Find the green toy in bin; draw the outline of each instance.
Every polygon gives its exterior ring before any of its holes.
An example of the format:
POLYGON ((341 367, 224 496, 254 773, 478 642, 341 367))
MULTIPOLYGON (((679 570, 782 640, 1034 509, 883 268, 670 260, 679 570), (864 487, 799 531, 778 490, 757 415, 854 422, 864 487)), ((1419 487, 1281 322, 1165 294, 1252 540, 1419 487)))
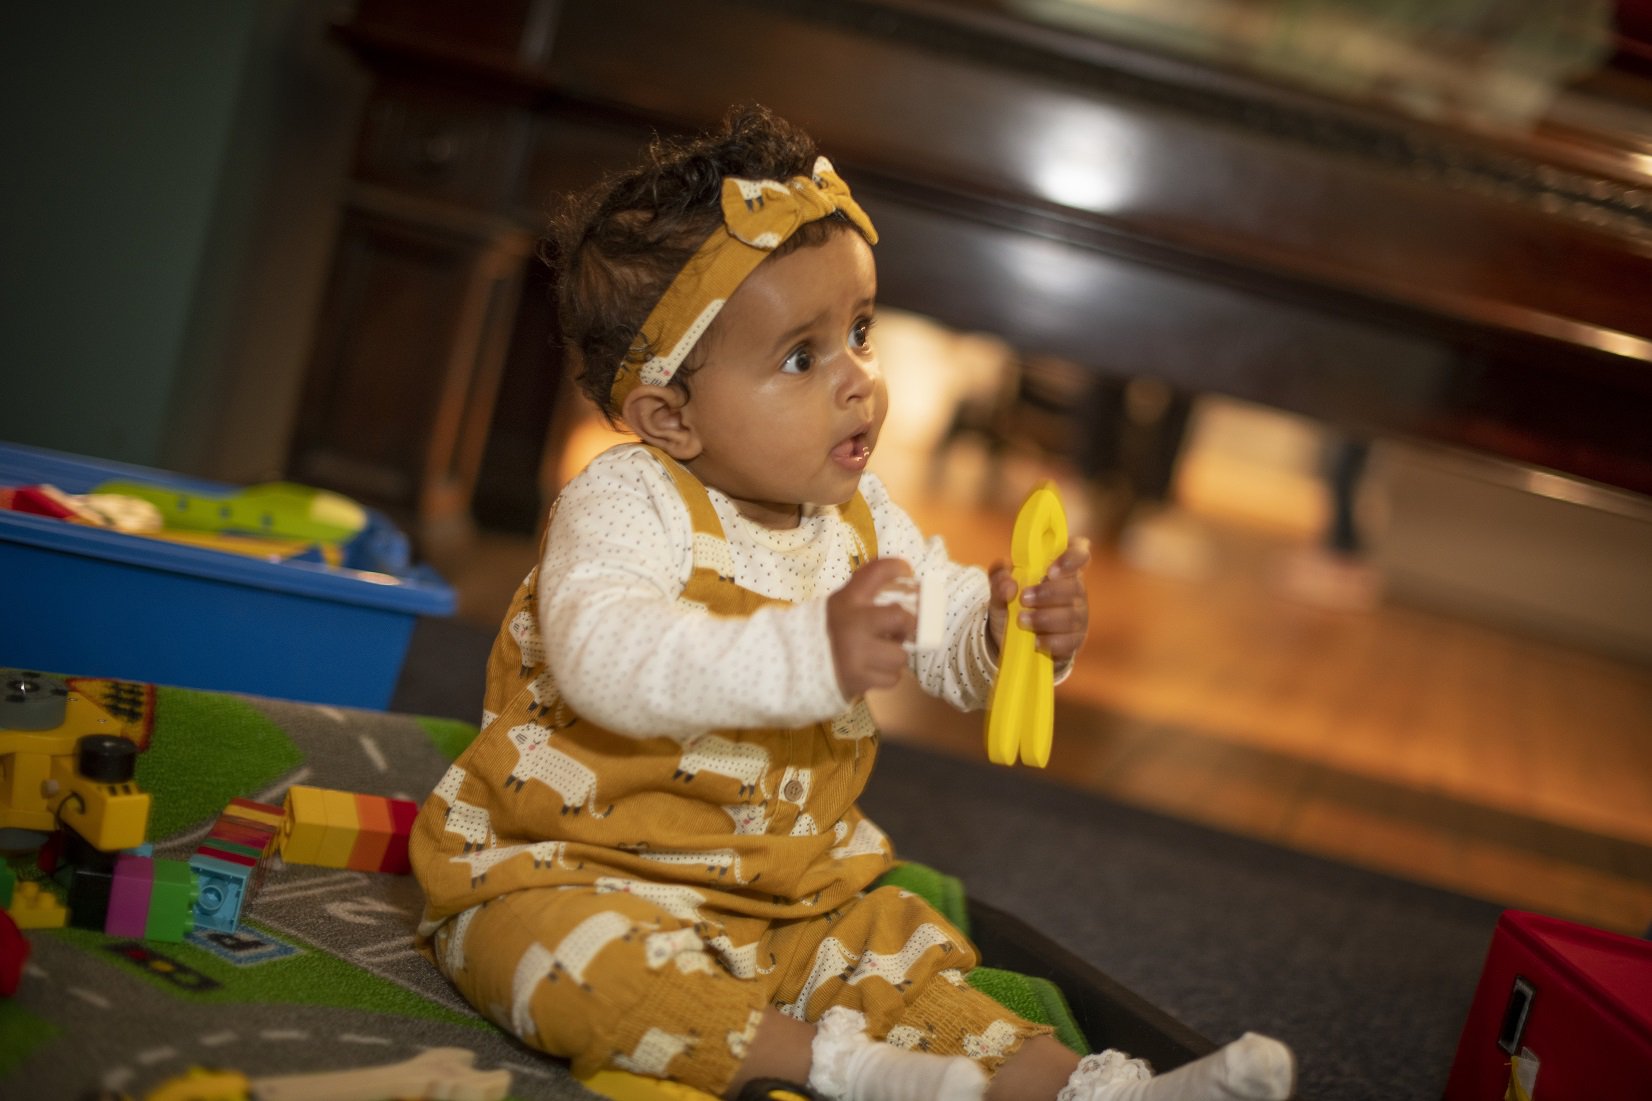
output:
POLYGON ((219 495, 165 485, 113 479, 97 486, 94 492, 138 498, 150 502, 161 512, 165 525, 172 529, 299 539, 328 543, 344 543, 362 533, 369 524, 364 507, 338 493, 287 482, 262 483, 219 495))

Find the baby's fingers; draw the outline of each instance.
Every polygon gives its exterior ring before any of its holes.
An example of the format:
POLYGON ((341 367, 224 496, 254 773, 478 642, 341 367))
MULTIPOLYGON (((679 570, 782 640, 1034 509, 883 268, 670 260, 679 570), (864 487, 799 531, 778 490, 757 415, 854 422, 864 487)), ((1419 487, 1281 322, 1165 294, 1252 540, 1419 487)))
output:
POLYGON ((1046 576, 1047 579, 1080 575, 1092 556, 1090 541, 1086 538, 1081 537, 1070 542, 1066 550, 1052 565, 1046 576))
POLYGON ((1036 607, 1024 606, 1017 623, 1038 635, 1041 641, 1045 638, 1075 632, 1082 634, 1087 627, 1087 610, 1081 598, 1076 602, 1065 602, 1051 606, 1036 607))
POLYGON ((1083 604, 1085 600, 1085 588, 1081 575, 1057 577, 1053 575, 1039 584, 1028 587, 1021 592, 1022 606, 1028 608, 1053 608, 1083 604))
POLYGON ((878 638, 902 642, 910 640, 916 633, 917 619, 914 614, 897 604, 887 603, 875 605, 865 610, 863 621, 871 634, 878 638))
POLYGON ((1000 606, 1006 606, 1016 595, 1017 587, 1011 568, 1007 563, 1000 561, 994 563, 988 572, 989 589, 992 602, 1000 606))
POLYGON ((1017 621, 1035 635, 1037 648, 1062 661, 1076 654, 1087 636, 1087 611, 1081 596, 1077 603, 1065 603, 1051 607, 1024 609, 1017 621))
POLYGON ((885 557, 874 560, 857 569, 840 591, 847 599, 855 603, 873 603, 877 601, 878 595, 887 587, 903 578, 912 576, 911 565, 902 559, 894 557, 885 557))
POLYGON ((1066 661, 1077 654, 1085 641, 1087 631, 1082 630, 1052 634, 1040 634, 1036 636, 1038 649, 1048 654, 1058 662, 1066 661))

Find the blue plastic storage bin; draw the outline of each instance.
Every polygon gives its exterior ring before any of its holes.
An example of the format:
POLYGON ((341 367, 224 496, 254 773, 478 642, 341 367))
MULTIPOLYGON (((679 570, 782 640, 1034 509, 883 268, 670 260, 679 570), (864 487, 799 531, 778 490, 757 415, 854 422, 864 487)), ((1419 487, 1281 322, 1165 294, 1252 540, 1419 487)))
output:
MULTIPOLYGON (((388 706, 418 616, 452 614, 456 597, 431 568, 405 564, 405 536, 377 512, 342 568, 298 560, 271 562, 204 548, 176 544, 0 509, 0 574, 7 590, 0 606, 0 665, 79 676, 108 677, 376 709, 388 706)), ((114 478, 178 487, 185 492, 225 494, 236 487, 140 467, 0 443, 0 486, 47 484, 76 495, 114 478)))

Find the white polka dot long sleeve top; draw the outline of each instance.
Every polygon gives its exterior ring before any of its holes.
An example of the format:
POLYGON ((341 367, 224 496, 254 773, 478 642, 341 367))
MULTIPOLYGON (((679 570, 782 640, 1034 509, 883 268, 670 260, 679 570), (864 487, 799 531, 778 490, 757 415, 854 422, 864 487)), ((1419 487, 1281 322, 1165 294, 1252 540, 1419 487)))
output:
MULTIPOLYGON (((728 498, 713 488, 708 491, 728 540, 737 585, 788 603, 766 607, 748 617, 718 617, 678 599, 693 567, 693 537, 688 511, 668 473, 639 445, 627 443, 604 452, 564 488, 551 521, 538 580, 540 626, 548 665, 562 694, 576 712, 616 733, 684 739, 715 729, 802 725, 835 717, 848 706, 837 683, 826 625, 826 598, 849 579, 855 535, 835 508, 807 508, 797 529, 774 531, 743 518, 728 498)), ((951 562, 939 537, 926 539, 873 474, 860 484, 875 523, 880 556, 904 558, 919 577, 939 573, 947 601, 943 645, 914 654, 909 665, 924 690, 968 711, 986 706, 997 667, 986 642, 988 584, 984 570, 951 562)))

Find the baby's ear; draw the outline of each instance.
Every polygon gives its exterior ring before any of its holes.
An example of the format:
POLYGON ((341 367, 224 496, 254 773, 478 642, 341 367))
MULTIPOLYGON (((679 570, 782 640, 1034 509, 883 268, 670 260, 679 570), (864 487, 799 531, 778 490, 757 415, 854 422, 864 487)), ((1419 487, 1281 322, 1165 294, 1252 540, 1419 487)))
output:
POLYGON ((689 397, 681 387, 643 385, 635 387, 624 399, 620 412, 623 420, 644 442, 657 447, 678 461, 687 462, 698 456, 700 448, 696 434, 683 415, 683 408, 689 397))

